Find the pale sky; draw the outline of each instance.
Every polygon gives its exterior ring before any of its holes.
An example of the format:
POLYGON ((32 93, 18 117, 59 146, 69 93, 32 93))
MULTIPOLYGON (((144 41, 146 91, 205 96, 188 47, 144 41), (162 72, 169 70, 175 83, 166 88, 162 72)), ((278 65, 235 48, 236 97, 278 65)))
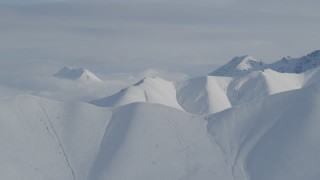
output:
POLYGON ((267 62, 271 62, 288 55, 295 57, 299 57, 319 48, 320 14, 320 1, 312 0, 277 0, 262 1, 252 0, 238 0, 216 1, 202 0, 198 1, 184 0, 163 0, 141 1, 134 0, 102 1, 66 1, 58 3, 51 3, 55 0, 42 1, 30 0, 0 0, 0 7, 0 71, 0 75, 51 74, 64 65, 75 66, 84 66, 100 74, 136 72, 151 68, 174 72, 181 72, 193 76, 206 75, 235 56, 248 54, 267 62))

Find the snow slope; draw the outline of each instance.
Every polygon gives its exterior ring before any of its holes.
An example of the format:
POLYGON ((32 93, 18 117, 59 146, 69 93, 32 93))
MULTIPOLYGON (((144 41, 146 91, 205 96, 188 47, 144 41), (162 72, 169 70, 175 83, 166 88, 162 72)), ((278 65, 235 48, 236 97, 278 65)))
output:
POLYGON ((71 180, 121 180, 125 179, 136 180, 175 180, 179 179, 188 180, 269 180, 300 179, 315 180, 320 179, 320 144, 319 139, 320 133, 320 67, 313 68, 313 63, 317 63, 318 51, 291 62, 304 62, 300 73, 282 73, 269 69, 259 70, 259 66, 255 67, 250 58, 243 64, 239 63, 237 68, 246 71, 235 76, 206 76, 175 83, 158 78, 146 78, 112 96, 91 102, 97 106, 84 103, 64 103, 28 95, 0 99, 0 178, 12 180, 25 179, 39 180, 48 179, 71 180))
POLYGON ((236 105, 256 100, 275 94, 282 92, 301 88, 304 83, 303 78, 304 80, 304 74, 295 74, 281 73, 268 69, 262 71, 256 71, 251 73, 246 76, 241 77, 233 79, 229 85, 227 89, 227 95, 232 105, 236 105))
POLYGON ((306 87, 315 83, 319 82, 320 80, 320 68, 315 68, 311 70, 304 73, 303 84, 304 87, 306 87))
POLYGON ((42 179, 78 180, 87 179, 93 160, 98 151, 100 139, 104 132, 104 128, 110 120, 111 114, 109 110, 95 107, 91 105, 78 103, 79 104, 68 104, 44 99, 28 95, 22 95, 14 98, 6 98, 0 100, 0 125, 1 129, 0 134, 0 142, 2 146, 0 149, 0 160, 1 158, 0 169, 1 179, 5 179, 16 180, 21 179, 44 180, 42 179))
POLYGON ((186 111, 195 114, 211 114, 232 107, 227 96, 227 89, 228 85, 232 79, 225 77, 203 76, 205 77, 201 77, 181 82, 177 84, 177 99, 179 103, 184 109, 186 111))
POLYGON ((66 67, 66 66, 64 67, 56 73, 53 75, 56 77, 64 79, 77 80, 91 82, 103 82, 102 80, 98 78, 98 77, 88 70, 83 68, 76 68, 66 67))
POLYGON ((142 103, 135 103, 111 110, 81 103, 66 104, 27 95, 0 100, 0 116, 1 122, 0 141, 4 146, 0 150, 0 173, 2 179, 31 179, 35 180, 52 179, 70 180, 127 179, 137 180, 162 179, 172 180, 181 179, 210 179, 215 176, 222 180, 231 177, 227 171, 225 163, 217 145, 212 142, 206 131, 207 120, 166 106, 142 103))
POLYGON ((319 118, 320 98, 320 84, 317 83, 304 89, 281 93, 262 100, 247 104, 244 104, 213 115, 209 119, 208 130, 216 143, 220 145, 221 150, 229 165, 229 169, 235 179, 240 180, 244 179, 275 180, 291 179, 295 180, 306 179, 315 180, 320 178, 320 156, 318 152, 320 151, 320 144, 318 140, 320 124, 319 118))
POLYGON ((230 179, 231 177, 227 170, 227 166, 218 147, 210 138, 207 133, 206 126, 207 122, 203 119, 181 111, 161 105, 141 103, 134 103, 119 108, 115 110, 110 124, 102 140, 101 148, 92 168, 90 179, 95 180, 103 180, 108 179, 119 180, 123 179, 140 180, 160 180, 164 179, 169 180, 175 180, 179 179, 190 180, 194 180, 198 179, 209 180, 214 177, 218 179, 230 179))
MULTIPOLYGON (((191 180, 201 179, 206 180, 217 179, 222 180, 307 179, 314 180, 319 179, 320 152, 320 144, 318 140, 320 125, 320 82, 314 79, 319 71, 315 71, 307 75, 305 80, 312 83, 302 89, 280 93, 237 105, 218 113, 205 117, 192 114, 165 105, 142 102, 111 108, 105 108, 83 103, 63 103, 27 95, 0 99, 0 143, 4 145, 0 149, 0 173, 2 179, 30 179, 37 180, 50 179, 73 180, 102 180, 106 179, 119 180, 125 179, 140 180, 174 180, 178 179, 191 180)), ((187 86, 200 87, 223 87, 220 92, 224 92, 232 78, 223 78, 207 77, 178 85, 181 92, 190 90, 187 86)), ((256 72, 250 76, 258 77, 263 76, 261 72, 256 72)), ((270 71, 267 79, 278 72, 270 71)), ((200 94, 195 87, 195 94, 200 94)))
POLYGON ((138 82, 132 86, 122 90, 114 95, 101 99, 93 101, 91 103, 98 106, 107 107, 116 107, 128 104, 135 102, 139 102, 156 103, 166 105, 170 107, 173 107, 177 109, 183 110, 177 101, 176 96, 176 91, 174 83, 165 80, 158 77, 153 77, 151 78, 145 78, 138 82))
POLYGON ((278 93, 302 88, 320 80, 320 68, 314 68, 314 69, 300 74, 292 73, 280 73, 270 69, 266 69, 263 71, 254 71, 246 75, 237 77, 207 76, 192 79, 175 83, 164 80, 160 78, 146 78, 142 80, 134 85, 122 90, 116 94, 99 100, 92 101, 93 104, 104 107, 116 107, 136 102, 158 103, 194 114, 205 115, 215 113, 229 108, 233 106, 261 99, 278 93))

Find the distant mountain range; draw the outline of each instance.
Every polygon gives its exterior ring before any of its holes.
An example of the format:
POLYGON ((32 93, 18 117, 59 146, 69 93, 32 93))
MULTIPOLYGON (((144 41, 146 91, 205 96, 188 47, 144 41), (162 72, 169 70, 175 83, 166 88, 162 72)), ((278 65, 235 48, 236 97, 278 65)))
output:
POLYGON ((280 60, 275 62, 271 64, 266 64, 259 60, 250 56, 242 56, 233 58, 231 61, 209 74, 211 75, 216 76, 227 76, 232 77, 241 75, 245 75, 253 71, 261 71, 265 69, 271 69, 278 72, 285 73, 301 73, 317 67, 320 65, 320 50, 317 50, 307 55, 299 58, 284 57, 280 60))
POLYGON ((100 79, 94 74, 88 70, 80 67, 79 68, 75 68, 64 66, 66 67, 64 67, 56 73, 53 75, 56 77, 64 79, 77 80, 91 82, 104 82, 100 79))
POLYGON ((157 77, 144 79, 132 86, 122 90, 116 94, 102 99, 92 101, 93 104, 100 106, 109 107, 120 106, 136 102, 156 103, 161 104, 185 111, 190 113, 203 115, 215 113, 229 108, 233 106, 261 99, 271 95, 286 91, 303 88, 319 80, 320 80, 320 68, 316 68, 320 63, 320 51, 316 51, 300 58, 292 58, 278 61, 269 65, 263 63, 250 56, 235 57, 229 62, 209 75, 180 82, 173 83, 157 77))

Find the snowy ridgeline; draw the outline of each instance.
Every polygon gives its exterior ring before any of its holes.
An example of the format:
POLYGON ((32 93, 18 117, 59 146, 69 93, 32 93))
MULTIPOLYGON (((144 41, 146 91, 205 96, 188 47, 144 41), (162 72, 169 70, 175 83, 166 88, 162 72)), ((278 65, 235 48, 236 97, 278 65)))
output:
MULTIPOLYGON (((319 50, 301 58, 284 59, 271 65, 266 65, 247 56, 234 59, 229 63, 216 71, 225 75, 211 75, 178 82, 170 82, 157 77, 144 79, 114 95, 87 103, 65 103, 29 95, 24 95, 0 99, 0 141, 3 146, 0 150, 0 178, 13 180, 24 179, 40 180, 47 179, 72 180, 179 180, 210 180, 214 179, 223 180, 299 180, 303 179, 314 180, 320 179, 320 143, 318 139, 320 135, 320 66, 318 68, 319 50)), ((104 83, 92 73, 82 68, 75 69, 65 67, 54 76, 91 85, 95 83, 104 83)))
POLYGON ((225 76, 232 77, 244 75, 254 71, 261 71, 265 69, 271 69, 278 72, 285 73, 296 73, 298 74, 309 70, 318 67, 320 64, 320 50, 317 50, 307 55, 303 56, 299 58, 293 58, 289 56, 282 58, 282 59, 271 64, 266 64, 262 62, 262 61, 247 55, 233 58, 231 61, 209 74, 211 75, 216 76, 225 76))
POLYGON ((134 85, 120 91, 114 95, 91 102, 92 104, 103 107, 117 107, 135 102, 157 103, 198 115, 206 115, 218 112, 229 108, 233 106, 261 99, 269 96, 273 94, 306 87, 320 80, 320 68, 316 68, 306 72, 298 74, 292 73, 281 73, 268 69, 261 71, 255 71, 243 76, 236 77, 206 76, 175 83, 167 81, 158 77, 150 78, 146 78, 134 85))
POLYGON ((306 88, 274 95, 266 99, 237 106, 213 115, 202 117, 162 105, 142 103, 134 103, 116 108, 103 108, 83 103, 62 103, 27 95, 4 99, 0 100, 0 116, 1 122, 0 141, 3 146, 0 150, 1 166, 1 179, 26 179, 41 180, 45 179, 78 180, 103 180, 107 179, 120 180, 124 179, 141 180, 174 180, 178 179, 195 180, 199 179, 242 180, 252 179, 267 180, 277 180, 290 179, 295 180, 308 179, 315 180, 319 178, 320 154, 320 144, 318 140, 320 129, 320 84, 316 83, 306 88))
POLYGON ((136 102, 158 103, 194 114, 202 115, 206 115, 218 112, 229 108, 233 106, 249 102, 270 96, 270 95, 291 90, 298 89, 308 86, 313 83, 320 80, 320 55, 320 51, 315 51, 300 58, 285 58, 269 65, 263 63, 250 56, 235 57, 229 62, 209 75, 184 81, 176 82, 167 81, 158 77, 149 78, 145 78, 132 86, 126 88, 111 96, 92 101, 91 103, 98 106, 107 107, 116 107, 136 102), (301 69, 298 71, 294 70, 301 69))

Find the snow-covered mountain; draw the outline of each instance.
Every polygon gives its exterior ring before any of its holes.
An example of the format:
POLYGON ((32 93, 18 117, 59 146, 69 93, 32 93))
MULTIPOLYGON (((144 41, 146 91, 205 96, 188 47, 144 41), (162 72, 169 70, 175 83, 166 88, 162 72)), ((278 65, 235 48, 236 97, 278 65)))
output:
MULTIPOLYGON (((98 100, 92 101, 93 104, 106 107, 118 106, 138 102, 157 103, 180 109, 190 113, 203 115, 215 113, 229 108, 233 106, 261 99, 278 93, 302 88, 316 81, 320 80, 320 67, 313 65, 319 60, 319 50, 295 60, 289 61, 286 66, 275 63, 269 65, 257 60, 250 56, 236 57, 228 63, 215 71, 211 75, 192 79, 181 82, 173 83, 157 78, 143 80, 132 86, 122 90, 115 95, 98 100), (295 68, 298 63, 302 70, 300 73, 290 72, 295 68), (269 67, 273 67, 271 70, 269 67), (287 71, 290 73, 285 73, 287 71)), ((282 59, 280 62, 286 61, 282 59)))
POLYGON ((204 179, 239 180, 272 179, 276 180, 291 179, 295 180, 306 179, 315 180, 319 178, 319 157, 320 145, 318 141, 320 126, 319 116, 320 100, 320 83, 315 83, 303 89, 272 95, 265 99, 239 105, 218 113, 205 117, 199 116, 158 104, 134 103, 112 109, 99 107, 83 103, 63 103, 26 95, 0 100, 0 117, 1 121, 0 142, 5 145, 0 149, 1 165, 1 178, 6 179, 31 179, 36 180, 51 179, 74 180, 97 180, 112 179, 116 180, 129 179, 135 180, 164 179, 171 180, 182 179, 191 180, 204 179))
POLYGON ((163 105, 140 103, 135 103, 117 108, 113 113, 113 117, 101 142, 100 150, 93 165, 89 179, 94 180, 101 180, 110 179, 119 180, 123 179, 142 180, 163 180, 161 179, 172 180, 180 179, 191 180, 201 179, 208 180, 213 177, 221 177, 223 179, 230 177, 223 157, 217 145, 213 143, 207 132, 207 120, 163 105))
POLYGON ((0 114, 1 124, 0 141, 4 146, 0 149, 1 165, 1 178, 6 179, 30 179, 37 180, 50 179, 75 180, 130 179, 134 180, 165 179, 171 180, 180 179, 208 179, 214 175, 220 177, 228 176, 228 174, 224 160, 216 145, 212 143, 206 129, 207 122, 204 118, 195 116, 166 106, 142 103, 135 103, 114 109, 101 108, 83 103, 62 103, 27 95, 0 100, 0 114))
POLYGON ((99 143, 112 114, 110 110, 97 108, 87 104, 81 103, 62 103, 33 96, 27 95, 16 96, 18 97, 0 99, 0 121, 1 125, 0 138, 0 142, 3 146, 0 149, 0 169, 1 179, 9 179, 13 180, 24 179, 41 180, 45 179, 78 180, 87 179, 91 167, 94 159, 99 150, 99 143))
POLYGON ((205 76, 203 77, 196 78, 178 83, 176 87, 177 89, 177 100, 181 106, 188 112, 195 114, 209 114, 213 113, 218 112, 231 107, 229 99, 227 96, 227 89, 228 85, 232 80, 232 78, 222 77, 205 76))
POLYGON ((254 71, 262 71, 265 69, 271 69, 278 72, 285 73, 298 73, 296 74, 302 73, 317 67, 320 65, 320 50, 317 50, 307 55, 303 56, 299 58, 293 58, 289 56, 284 57, 280 60, 270 64, 266 64, 259 60, 247 55, 233 58, 231 61, 209 74, 213 76, 217 76, 236 77, 246 75, 254 71))
POLYGON ((136 102, 156 103, 161 104, 178 109, 183 110, 177 101, 176 96, 176 91, 174 83, 170 82, 158 77, 154 77, 150 78, 145 78, 138 82, 132 86, 122 90, 115 94, 111 96, 97 100, 92 101, 91 103, 98 106, 107 107, 116 107, 136 102))
POLYGON ((230 163, 229 169, 234 179, 245 180, 249 179, 252 180, 269 180, 271 179, 276 180, 291 179, 295 180, 306 179, 314 180, 319 179, 320 172, 319 168, 320 162, 320 144, 318 140, 320 125, 319 117, 320 99, 320 82, 303 89, 277 94, 263 100, 241 105, 213 115, 209 117, 208 131, 212 136, 214 141, 218 144, 225 157, 225 161, 230 163))
POLYGON ((81 68, 77 68, 67 67, 66 66, 64 67, 56 73, 53 75, 56 77, 64 79, 77 80, 89 82, 103 82, 102 80, 98 78, 98 77, 88 70, 80 67, 81 68))
MULTIPOLYGON (((72 103, 60 102, 29 95, 21 95, 14 97, 0 99, 0 141, 2 145, 0 149, 0 175, 2 179, 28 179, 37 180, 50 179, 73 180, 103 180, 107 179, 118 180, 128 179, 133 180, 175 180, 179 179, 188 180, 267 180, 300 179, 316 180, 320 179, 320 144, 318 140, 320 129, 320 67, 318 67, 319 50, 300 58, 288 58, 268 66, 247 56, 235 60, 222 68, 220 76, 210 75, 177 82, 171 82, 158 77, 146 78, 123 90, 114 95, 87 103, 72 103)), ((82 70, 76 70, 70 76, 71 68, 64 68, 65 73, 56 73, 74 80, 81 79, 78 74, 82 70)))
POLYGON ((253 71, 262 70, 265 68, 265 64, 261 61, 254 58, 252 56, 246 55, 247 56, 234 57, 231 61, 214 71, 215 72, 210 73, 210 75, 215 76, 223 76, 232 77, 236 76, 245 75, 253 71))
POLYGON ((254 71, 244 76, 233 77, 213 76, 205 76, 180 82, 174 83, 158 78, 147 78, 139 82, 134 85, 120 91, 114 95, 103 98, 98 100, 92 101, 93 104, 104 107, 116 107, 136 102, 156 103, 168 106, 194 114, 198 114, 205 115, 215 113, 229 108, 233 106, 261 99, 278 93, 302 88, 320 80, 320 68, 316 68, 300 74, 292 73, 282 73, 269 69, 262 71, 254 71))

